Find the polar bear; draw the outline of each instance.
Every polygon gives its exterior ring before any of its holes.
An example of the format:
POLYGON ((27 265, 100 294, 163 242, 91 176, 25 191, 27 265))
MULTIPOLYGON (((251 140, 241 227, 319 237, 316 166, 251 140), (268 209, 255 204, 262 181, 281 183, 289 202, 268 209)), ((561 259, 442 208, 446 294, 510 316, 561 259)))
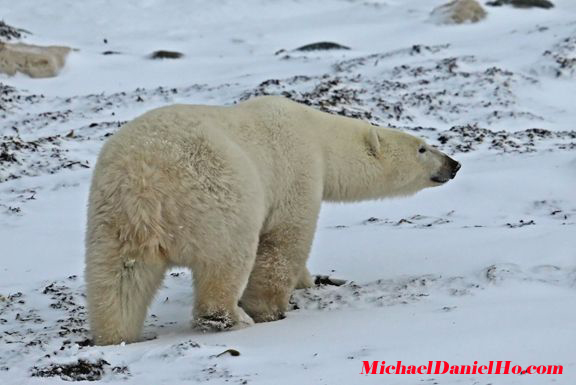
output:
POLYGON ((293 289, 311 287, 313 282, 306 266, 322 201, 357 201, 412 194, 424 188, 442 185, 455 176, 461 164, 417 138, 393 129, 377 127, 362 121, 324 113, 281 97, 265 96, 230 106, 173 105, 152 110, 125 125, 104 144, 94 170, 89 199, 86 245, 86 274, 88 310, 91 330, 95 343, 103 345, 137 341, 150 303, 169 267, 188 266, 193 272, 195 298, 194 320, 196 327, 215 330, 242 327, 257 322, 283 319, 293 289))

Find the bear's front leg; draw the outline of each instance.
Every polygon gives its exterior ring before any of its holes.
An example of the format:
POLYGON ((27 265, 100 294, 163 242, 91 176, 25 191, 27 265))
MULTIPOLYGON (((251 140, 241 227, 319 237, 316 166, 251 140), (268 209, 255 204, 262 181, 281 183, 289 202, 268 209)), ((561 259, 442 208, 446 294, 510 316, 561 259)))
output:
POLYGON ((264 322, 277 320, 285 317, 284 313, 288 309, 290 296, 297 285, 301 287, 312 285, 312 281, 305 265, 310 249, 314 233, 315 223, 298 226, 284 226, 261 236, 257 255, 254 267, 250 276, 249 282, 240 302, 242 308, 257 322, 264 322))

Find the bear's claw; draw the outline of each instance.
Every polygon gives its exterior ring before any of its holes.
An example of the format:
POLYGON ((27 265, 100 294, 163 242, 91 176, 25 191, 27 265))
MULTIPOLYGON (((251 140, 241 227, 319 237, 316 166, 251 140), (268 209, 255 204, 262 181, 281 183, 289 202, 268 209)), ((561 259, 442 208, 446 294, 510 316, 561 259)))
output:
POLYGON ((226 312, 219 312, 200 316, 195 319, 193 323, 194 327, 202 331, 219 331, 240 329, 254 324, 254 322, 250 316, 245 313, 243 309, 239 308, 237 317, 232 316, 226 312))
POLYGON ((264 313, 256 314, 252 316, 255 322, 258 323, 275 321, 285 319, 286 317, 285 313, 283 312, 277 311, 279 312, 268 313, 264 313))
POLYGON ((220 331, 224 330, 229 329, 233 326, 233 322, 231 318, 227 315, 219 314, 213 314, 211 315, 202 316, 194 320, 194 327, 202 331, 220 331))

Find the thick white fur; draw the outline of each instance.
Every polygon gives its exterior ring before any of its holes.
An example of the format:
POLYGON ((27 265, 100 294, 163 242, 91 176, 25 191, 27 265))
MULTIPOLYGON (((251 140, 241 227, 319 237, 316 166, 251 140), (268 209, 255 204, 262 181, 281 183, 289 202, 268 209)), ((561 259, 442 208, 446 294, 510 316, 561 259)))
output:
POLYGON ((262 97, 230 107, 176 105, 153 110, 125 125, 104 145, 95 169, 90 193, 86 247, 87 298, 91 330, 97 344, 132 342, 138 339, 148 307, 168 267, 185 266, 192 269, 196 294, 194 316, 198 326, 218 328, 239 327, 252 323, 282 318, 294 287, 308 287, 313 284, 306 265, 322 200, 337 201, 354 201, 411 194, 423 188, 438 185, 429 178, 442 167, 444 155, 426 145, 422 140, 395 130, 375 127, 364 122, 321 112, 280 97, 262 97), (423 155, 417 151, 423 145, 429 150, 423 155))

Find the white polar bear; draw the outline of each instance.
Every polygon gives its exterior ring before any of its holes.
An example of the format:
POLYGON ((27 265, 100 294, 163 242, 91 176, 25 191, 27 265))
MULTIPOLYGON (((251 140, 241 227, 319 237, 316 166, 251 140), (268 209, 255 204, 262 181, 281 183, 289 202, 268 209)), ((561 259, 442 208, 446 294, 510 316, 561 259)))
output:
POLYGON ((227 107, 188 105, 175 105, 153 110, 126 124, 104 145, 95 168, 90 192, 86 244, 87 300, 91 330, 96 344, 111 344, 137 341, 148 307, 168 268, 185 265, 193 270, 195 297, 194 320, 200 328, 224 329, 283 318, 292 291, 296 288, 310 287, 313 283, 306 265, 322 200, 333 201, 356 201, 411 194, 424 188, 441 185, 455 176, 459 163, 413 136, 391 129, 376 127, 362 121, 324 113, 281 97, 267 96, 227 107))

